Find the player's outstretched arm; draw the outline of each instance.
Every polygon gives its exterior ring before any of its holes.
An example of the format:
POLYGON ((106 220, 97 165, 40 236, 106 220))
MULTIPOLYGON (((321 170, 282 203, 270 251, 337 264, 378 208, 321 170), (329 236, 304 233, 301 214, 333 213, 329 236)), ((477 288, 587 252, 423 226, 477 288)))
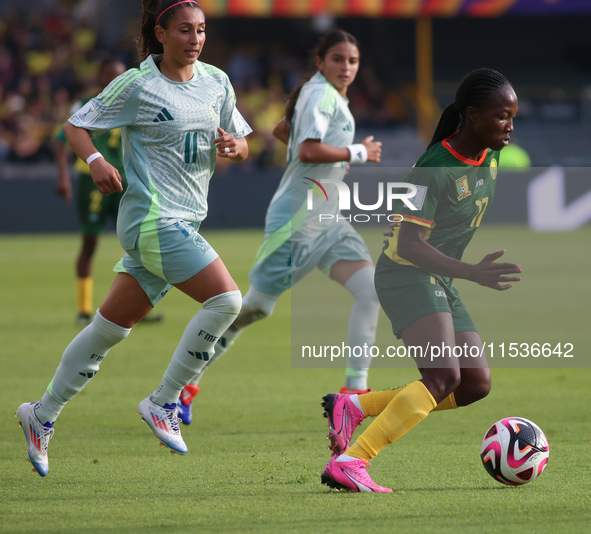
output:
POLYGON ((276 124, 272 131, 272 135, 280 141, 286 145, 289 143, 290 128, 283 118, 279 123, 276 124))
MULTIPOLYGON (((110 164, 102 157, 98 157, 89 163, 91 175, 95 184, 100 192, 105 195, 123 190, 121 177, 118 170, 110 164)), ((77 127, 67 121, 63 127, 64 134, 73 151, 82 159, 88 162, 89 156, 99 153, 93 143, 87 130, 77 127)))
POLYGON ((213 143, 216 145, 219 157, 227 158, 235 162, 242 162, 248 157, 249 151, 247 142, 245 137, 235 138, 226 132, 222 128, 218 128, 219 138, 214 139, 213 143))
POLYGON ((472 264, 452 258, 442 253, 424 240, 427 228, 410 222, 401 222, 398 237, 397 251, 399 256, 415 265, 421 269, 430 273, 448 277, 466 279, 496 290, 506 290, 513 286, 505 282, 521 281, 519 276, 506 276, 522 272, 519 266, 511 263, 494 263, 499 258, 504 254, 504 250, 488 255, 478 264, 472 264))
MULTIPOLYGON (((364 160, 352 160, 352 155, 349 147, 339 147, 326 144, 317 139, 308 139, 300 144, 299 153, 299 158, 302 163, 322 164, 323 163, 332 163, 344 161, 348 162, 359 163, 365 161, 380 162, 381 154, 381 142, 373 142, 373 135, 364 139, 361 145, 363 145, 367 151, 367 158, 364 160)), ((359 145, 351 145, 355 147, 359 145)))

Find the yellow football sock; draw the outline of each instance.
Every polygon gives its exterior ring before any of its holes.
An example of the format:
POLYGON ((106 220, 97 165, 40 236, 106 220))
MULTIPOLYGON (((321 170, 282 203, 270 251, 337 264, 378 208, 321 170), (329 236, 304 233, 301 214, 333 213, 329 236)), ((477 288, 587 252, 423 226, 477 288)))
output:
POLYGON ((85 278, 77 278, 77 301, 78 311, 81 313, 90 315, 92 312, 93 288, 93 277, 87 277, 85 278))
POLYGON ((454 409, 458 408, 453 391, 452 393, 442 400, 432 411, 440 411, 454 409))
POLYGON ((379 415, 393 399, 397 395, 407 386, 405 385, 395 387, 363 394, 358 396, 359 401, 366 417, 369 416, 374 417, 379 415))
POLYGON ((345 454, 367 461, 374 457, 390 443, 395 442, 425 418, 434 409, 437 404, 431 394, 421 381, 417 381, 408 385, 398 393, 382 412, 356 441, 354 445, 347 450, 345 454))
MULTIPOLYGON (((357 396, 365 415, 373 417, 377 416, 382 412, 395 396, 399 394, 407 385, 403 385, 395 387, 368 393, 357 396)), ((453 409, 457 409, 457 406, 453 392, 443 400, 431 411, 440 411, 453 409)))

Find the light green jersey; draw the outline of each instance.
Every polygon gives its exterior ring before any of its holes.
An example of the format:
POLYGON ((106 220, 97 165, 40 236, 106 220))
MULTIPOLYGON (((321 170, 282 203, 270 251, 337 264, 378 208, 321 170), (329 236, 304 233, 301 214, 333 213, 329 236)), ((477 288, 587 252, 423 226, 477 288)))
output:
POLYGON ((290 127, 287 160, 288 165, 267 212, 265 234, 269 235, 290 223, 292 216, 301 220, 292 230, 302 230, 302 225, 313 234, 323 231, 318 222, 317 211, 328 214, 336 214, 338 210, 338 198, 336 186, 326 185, 327 198, 321 200, 318 196, 314 201, 314 211, 306 211, 307 194, 313 182, 304 178, 320 181, 324 179, 343 179, 346 171, 346 161, 326 164, 303 164, 299 158, 299 150, 301 143, 308 139, 314 139, 328 145, 342 147, 352 144, 355 132, 355 122, 348 106, 348 100, 339 94, 332 84, 318 71, 309 81, 304 84, 298 97, 290 127))
POLYGON ((175 82, 163 76, 157 66, 162 55, 149 56, 137 69, 131 69, 114 80, 103 91, 74 114, 69 120, 74 125, 88 130, 93 137, 113 128, 122 128, 124 166, 129 186, 121 202, 117 227, 119 240, 125 250, 133 248, 142 229, 167 227, 179 219, 192 223, 200 223, 206 216, 209 181, 215 168, 216 152, 213 140, 219 136, 218 126, 235 137, 243 137, 252 131, 236 108, 234 91, 226 74, 215 67, 199 62, 194 63, 194 77, 189 82, 175 82))

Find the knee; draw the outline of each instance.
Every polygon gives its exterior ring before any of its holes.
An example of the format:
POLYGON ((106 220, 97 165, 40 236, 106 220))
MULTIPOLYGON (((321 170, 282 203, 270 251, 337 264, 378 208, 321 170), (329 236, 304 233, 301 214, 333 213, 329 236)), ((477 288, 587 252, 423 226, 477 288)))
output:
POLYGON ((425 384, 437 402, 440 402, 459 387, 461 382, 461 374, 459 369, 438 369, 436 373, 431 374, 423 379, 425 384))
POLYGON ((375 270, 373 266, 367 266, 354 273, 344 285, 344 286, 352 295, 356 301, 362 301, 379 307, 379 302, 375 287, 374 278, 375 270))
POLYGON ((246 324, 250 324, 259 320, 264 319, 270 316, 273 312, 274 307, 266 307, 255 305, 244 305, 241 311, 240 317, 242 321, 246 324))
POLYGON ((236 316, 240 313, 242 305, 242 296, 240 290, 231 291, 217 295, 209 299, 203 303, 203 308, 209 311, 236 316))
POLYGON ((243 328, 255 322, 270 316, 273 312, 278 296, 264 294, 260 292, 252 286, 251 287, 244 298, 241 311, 235 323, 238 328, 243 328))
POLYGON ((466 406, 485 398, 489 393, 491 389, 491 380, 490 373, 478 378, 478 380, 472 380, 467 384, 464 380, 457 389, 455 393, 456 402, 458 406, 466 406))

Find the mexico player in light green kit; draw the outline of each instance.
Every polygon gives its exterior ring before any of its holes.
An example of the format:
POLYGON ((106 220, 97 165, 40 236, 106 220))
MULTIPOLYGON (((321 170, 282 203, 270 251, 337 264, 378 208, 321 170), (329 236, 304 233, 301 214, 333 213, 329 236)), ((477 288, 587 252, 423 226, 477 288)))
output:
POLYGON ((376 290, 382 306, 392 324, 393 333, 402 339, 410 354, 414 355, 421 379, 405 386, 350 397, 334 394, 325 396, 325 409, 329 418, 331 446, 336 454, 322 473, 322 482, 330 487, 357 492, 388 492, 393 490, 375 484, 366 470, 369 461, 390 443, 396 441, 433 411, 466 406, 486 396, 490 390, 491 378, 480 338, 472 320, 453 285, 453 278, 463 278, 497 290, 507 290, 512 286, 506 282, 520 281, 520 267, 510 263, 495 263, 505 252, 500 251, 488 255, 476 265, 461 261, 462 255, 494 199, 500 150, 508 144, 518 106, 515 92, 505 77, 494 70, 478 69, 465 76, 457 91, 455 101, 444 111, 429 147, 405 179, 418 189, 409 206, 397 200, 394 210, 402 219, 387 242, 376 266, 376 290), (377 417, 352 445, 350 441, 356 426, 367 416, 377 417))
MULTIPOLYGON (((356 124, 348 106, 347 88, 354 80, 359 67, 359 44, 352 34, 336 29, 322 38, 314 54, 317 71, 294 89, 287 99, 286 118, 275 127, 273 134, 288 146, 288 165, 266 214, 265 238, 257 254, 249 277, 252 284, 244 298, 243 307, 237 319, 216 345, 216 359, 225 352, 249 324, 269 316, 280 296, 316 267, 346 288, 355 298, 349 321, 348 346, 372 346, 375 340, 379 306, 373 283, 374 267, 365 243, 347 221, 319 221, 319 213, 336 216, 339 212, 336 189, 329 189, 328 198, 308 211, 307 197, 310 186, 326 180, 342 181, 349 163, 379 162, 382 144, 368 137, 359 144, 353 144, 356 124)), ((351 357, 343 390, 350 393, 367 391, 367 371, 371 359, 351 357)), ((199 376, 182 392, 179 409, 181 419, 186 425, 191 423, 191 403, 198 390, 199 376)))
MULTIPOLYGON (((117 275, 109 293, 90 324, 67 347, 53 379, 39 402, 23 404, 16 410, 28 444, 28 456, 36 471, 44 477, 48 471, 47 443, 53 434, 53 424, 63 408, 98 372, 100 364, 112 347, 127 337, 132 327, 150 311, 173 285, 202 305, 202 309, 189 322, 158 388, 138 405, 137 411, 157 438, 174 452, 188 453, 179 429, 176 404, 181 391, 199 372, 214 353, 215 342, 235 319, 241 307, 241 293, 216 252, 197 232, 207 212, 207 190, 218 156, 241 162, 249 155, 245 137, 251 130, 236 108, 234 92, 226 74, 216 68, 197 61, 205 43, 205 14, 195 0, 144 0, 139 45, 141 65, 116 78, 99 96, 91 100, 70 118, 63 130, 74 152, 88 164, 97 189, 105 196, 123 190, 118 170, 107 162, 93 144, 91 137, 114 128, 122 128, 124 164, 128 187, 121 202, 117 226, 118 239, 126 253, 115 269, 117 275)), ((106 403, 102 408, 103 417, 109 417, 106 403)))

